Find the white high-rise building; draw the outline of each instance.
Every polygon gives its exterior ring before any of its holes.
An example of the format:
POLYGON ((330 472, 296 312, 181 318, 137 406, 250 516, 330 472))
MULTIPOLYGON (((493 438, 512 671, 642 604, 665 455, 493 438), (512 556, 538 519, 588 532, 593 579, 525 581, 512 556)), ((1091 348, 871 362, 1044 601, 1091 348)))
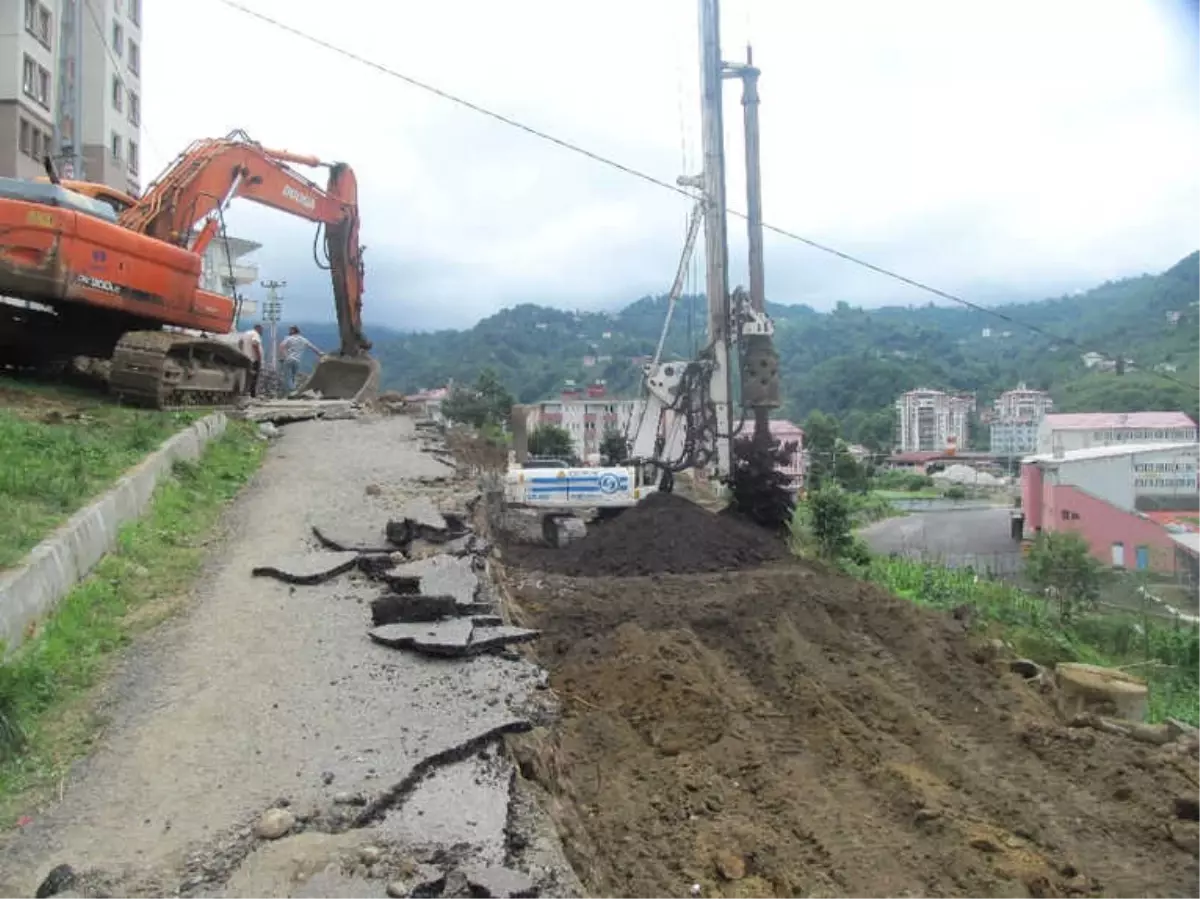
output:
POLYGON ((955 395, 933 389, 917 389, 902 394, 895 403, 899 419, 899 452, 941 452, 966 449, 968 437, 969 417, 975 406, 975 397, 955 395))
POLYGON ((142 182, 141 142, 142 0, 0 0, 0 176, 34 178, 44 175, 43 157, 52 156, 63 178, 96 181, 137 196, 142 182))
MULTIPOLYGON (((82 40, 75 38, 75 47, 81 49, 82 66, 77 56, 64 62, 63 80, 67 91, 74 87, 70 72, 83 74, 78 82, 79 100, 76 110, 80 120, 79 136, 85 180, 101 182, 136 196, 142 183, 141 148, 142 0, 61 0, 74 14, 73 24, 82 32, 82 40)), ((71 133, 62 127, 64 146, 73 146, 71 133)))
POLYGON ((59 0, 0 0, 0 177, 34 178, 44 174, 42 157, 56 155, 54 134, 58 93, 59 0))
POLYGON ((1014 389, 1002 393, 994 402, 994 416, 990 426, 990 449, 993 454, 1011 456, 1030 454, 1037 450, 1038 429, 1043 419, 1053 408, 1053 401, 1046 391, 1027 388, 1022 382, 1014 389))

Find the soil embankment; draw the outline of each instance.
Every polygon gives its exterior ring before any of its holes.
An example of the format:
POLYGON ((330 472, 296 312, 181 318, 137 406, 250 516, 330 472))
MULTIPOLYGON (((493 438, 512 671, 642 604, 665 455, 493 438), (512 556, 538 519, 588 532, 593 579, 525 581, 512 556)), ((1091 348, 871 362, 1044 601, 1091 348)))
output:
MULTIPOLYGON (((545 788, 572 862, 593 895, 685 895, 697 883, 705 895, 1171 895, 1197 895, 1197 824, 1177 817, 1175 798, 1196 796, 1196 759, 1175 744, 1159 748, 1059 722, 1051 699, 1013 674, 991 646, 978 646, 959 621, 928 612, 862 583, 795 562, 709 573, 632 577, 569 577, 530 570, 531 564, 604 574, 621 568, 599 548, 628 547, 627 570, 646 571, 656 550, 672 560, 667 570, 685 571, 685 549, 708 547, 721 528, 734 535, 739 526, 672 500, 675 526, 667 532, 656 516, 632 513, 598 527, 556 566, 546 553, 506 550, 510 588, 521 615, 545 633, 537 652, 563 702, 564 717, 541 739, 523 738, 517 750, 523 773, 545 788)), ((715 551, 693 554, 711 566, 715 551)))

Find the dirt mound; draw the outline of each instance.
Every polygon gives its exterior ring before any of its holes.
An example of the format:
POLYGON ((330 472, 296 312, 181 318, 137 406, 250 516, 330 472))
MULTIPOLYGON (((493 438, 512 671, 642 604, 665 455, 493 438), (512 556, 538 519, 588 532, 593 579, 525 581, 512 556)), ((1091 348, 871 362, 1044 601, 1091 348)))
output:
POLYGON ((539 741, 525 736, 515 747, 524 774, 545 787, 573 863, 592 895, 686 895, 694 882, 709 896, 1100 895, 1197 896, 1197 824, 1175 818, 1174 799, 1197 794, 1195 758, 1057 722, 1048 697, 1007 671, 1007 663, 967 637, 963 625, 856 582, 793 564, 742 573, 604 582, 539 576, 511 585, 519 609, 545 633, 538 652, 564 705, 564 719, 539 741))
POLYGON ((559 550, 536 547, 511 547, 505 557, 524 567, 581 577, 626 577, 672 573, 700 573, 745 569, 787 556, 786 544, 772 534, 730 516, 717 515, 674 493, 655 493, 611 521, 592 524, 586 537, 559 550))

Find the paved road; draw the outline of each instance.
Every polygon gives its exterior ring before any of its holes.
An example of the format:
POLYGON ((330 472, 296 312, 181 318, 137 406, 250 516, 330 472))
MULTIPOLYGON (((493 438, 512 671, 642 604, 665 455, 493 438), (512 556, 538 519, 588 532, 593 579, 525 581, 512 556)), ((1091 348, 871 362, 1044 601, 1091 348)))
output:
POLYGON ((908 557, 929 559, 954 567, 972 565, 977 568, 1005 572, 1019 570, 1021 563, 1020 547, 1011 539, 1009 510, 1004 507, 919 513, 877 522, 863 529, 860 534, 872 550, 879 553, 897 553, 908 557))
POLYGON ((421 451, 410 420, 399 417, 290 424, 272 448, 262 470, 226 516, 226 531, 193 593, 189 611, 136 646, 106 692, 110 722, 96 751, 68 777, 63 801, 0 846, 0 895, 30 895, 51 867, 64 861, 77 869, 99 869, 113 895, 159 895, 224 886, 225 895, 385 895, 386 871, 371 880, 340 879, 338 860, 365 842, 470 844, 472 859, 493 864, 504 861, 509 768, 495 753, 444 769, 424 783, 410 802, 380 825, 337 835, 309 832, 259 847, 245 862, 250 823, 281 797, 295 809, 338 815, 333 794, 348 791, 377 796, 402 779, 420 759, 517 716, 512 709, 531 693, 538 673, 531 665, 490 656, 465 661, 429 660, 368 641, 369 600, 379 589, 347 575, 323 586, 291 588, 271 579, 249 577, 252 567, 305 549, 313 522, 369 521, 381 524, 413 494, 434 490, 413 479, 447 474, 449 469, 421 451))

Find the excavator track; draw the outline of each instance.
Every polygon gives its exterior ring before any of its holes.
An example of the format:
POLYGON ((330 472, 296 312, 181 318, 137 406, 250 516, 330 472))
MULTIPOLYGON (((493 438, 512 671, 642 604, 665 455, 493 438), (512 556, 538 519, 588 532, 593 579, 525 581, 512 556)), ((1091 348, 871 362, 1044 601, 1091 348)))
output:
POLYGON ((250 361, 233 347, 216 340, 163 331, 137 331, 124 334, 114 349, 109 376, 109 391, 123 401, 160 410, 211 409, 216 410, 237 408, 250 374, 250 361))

